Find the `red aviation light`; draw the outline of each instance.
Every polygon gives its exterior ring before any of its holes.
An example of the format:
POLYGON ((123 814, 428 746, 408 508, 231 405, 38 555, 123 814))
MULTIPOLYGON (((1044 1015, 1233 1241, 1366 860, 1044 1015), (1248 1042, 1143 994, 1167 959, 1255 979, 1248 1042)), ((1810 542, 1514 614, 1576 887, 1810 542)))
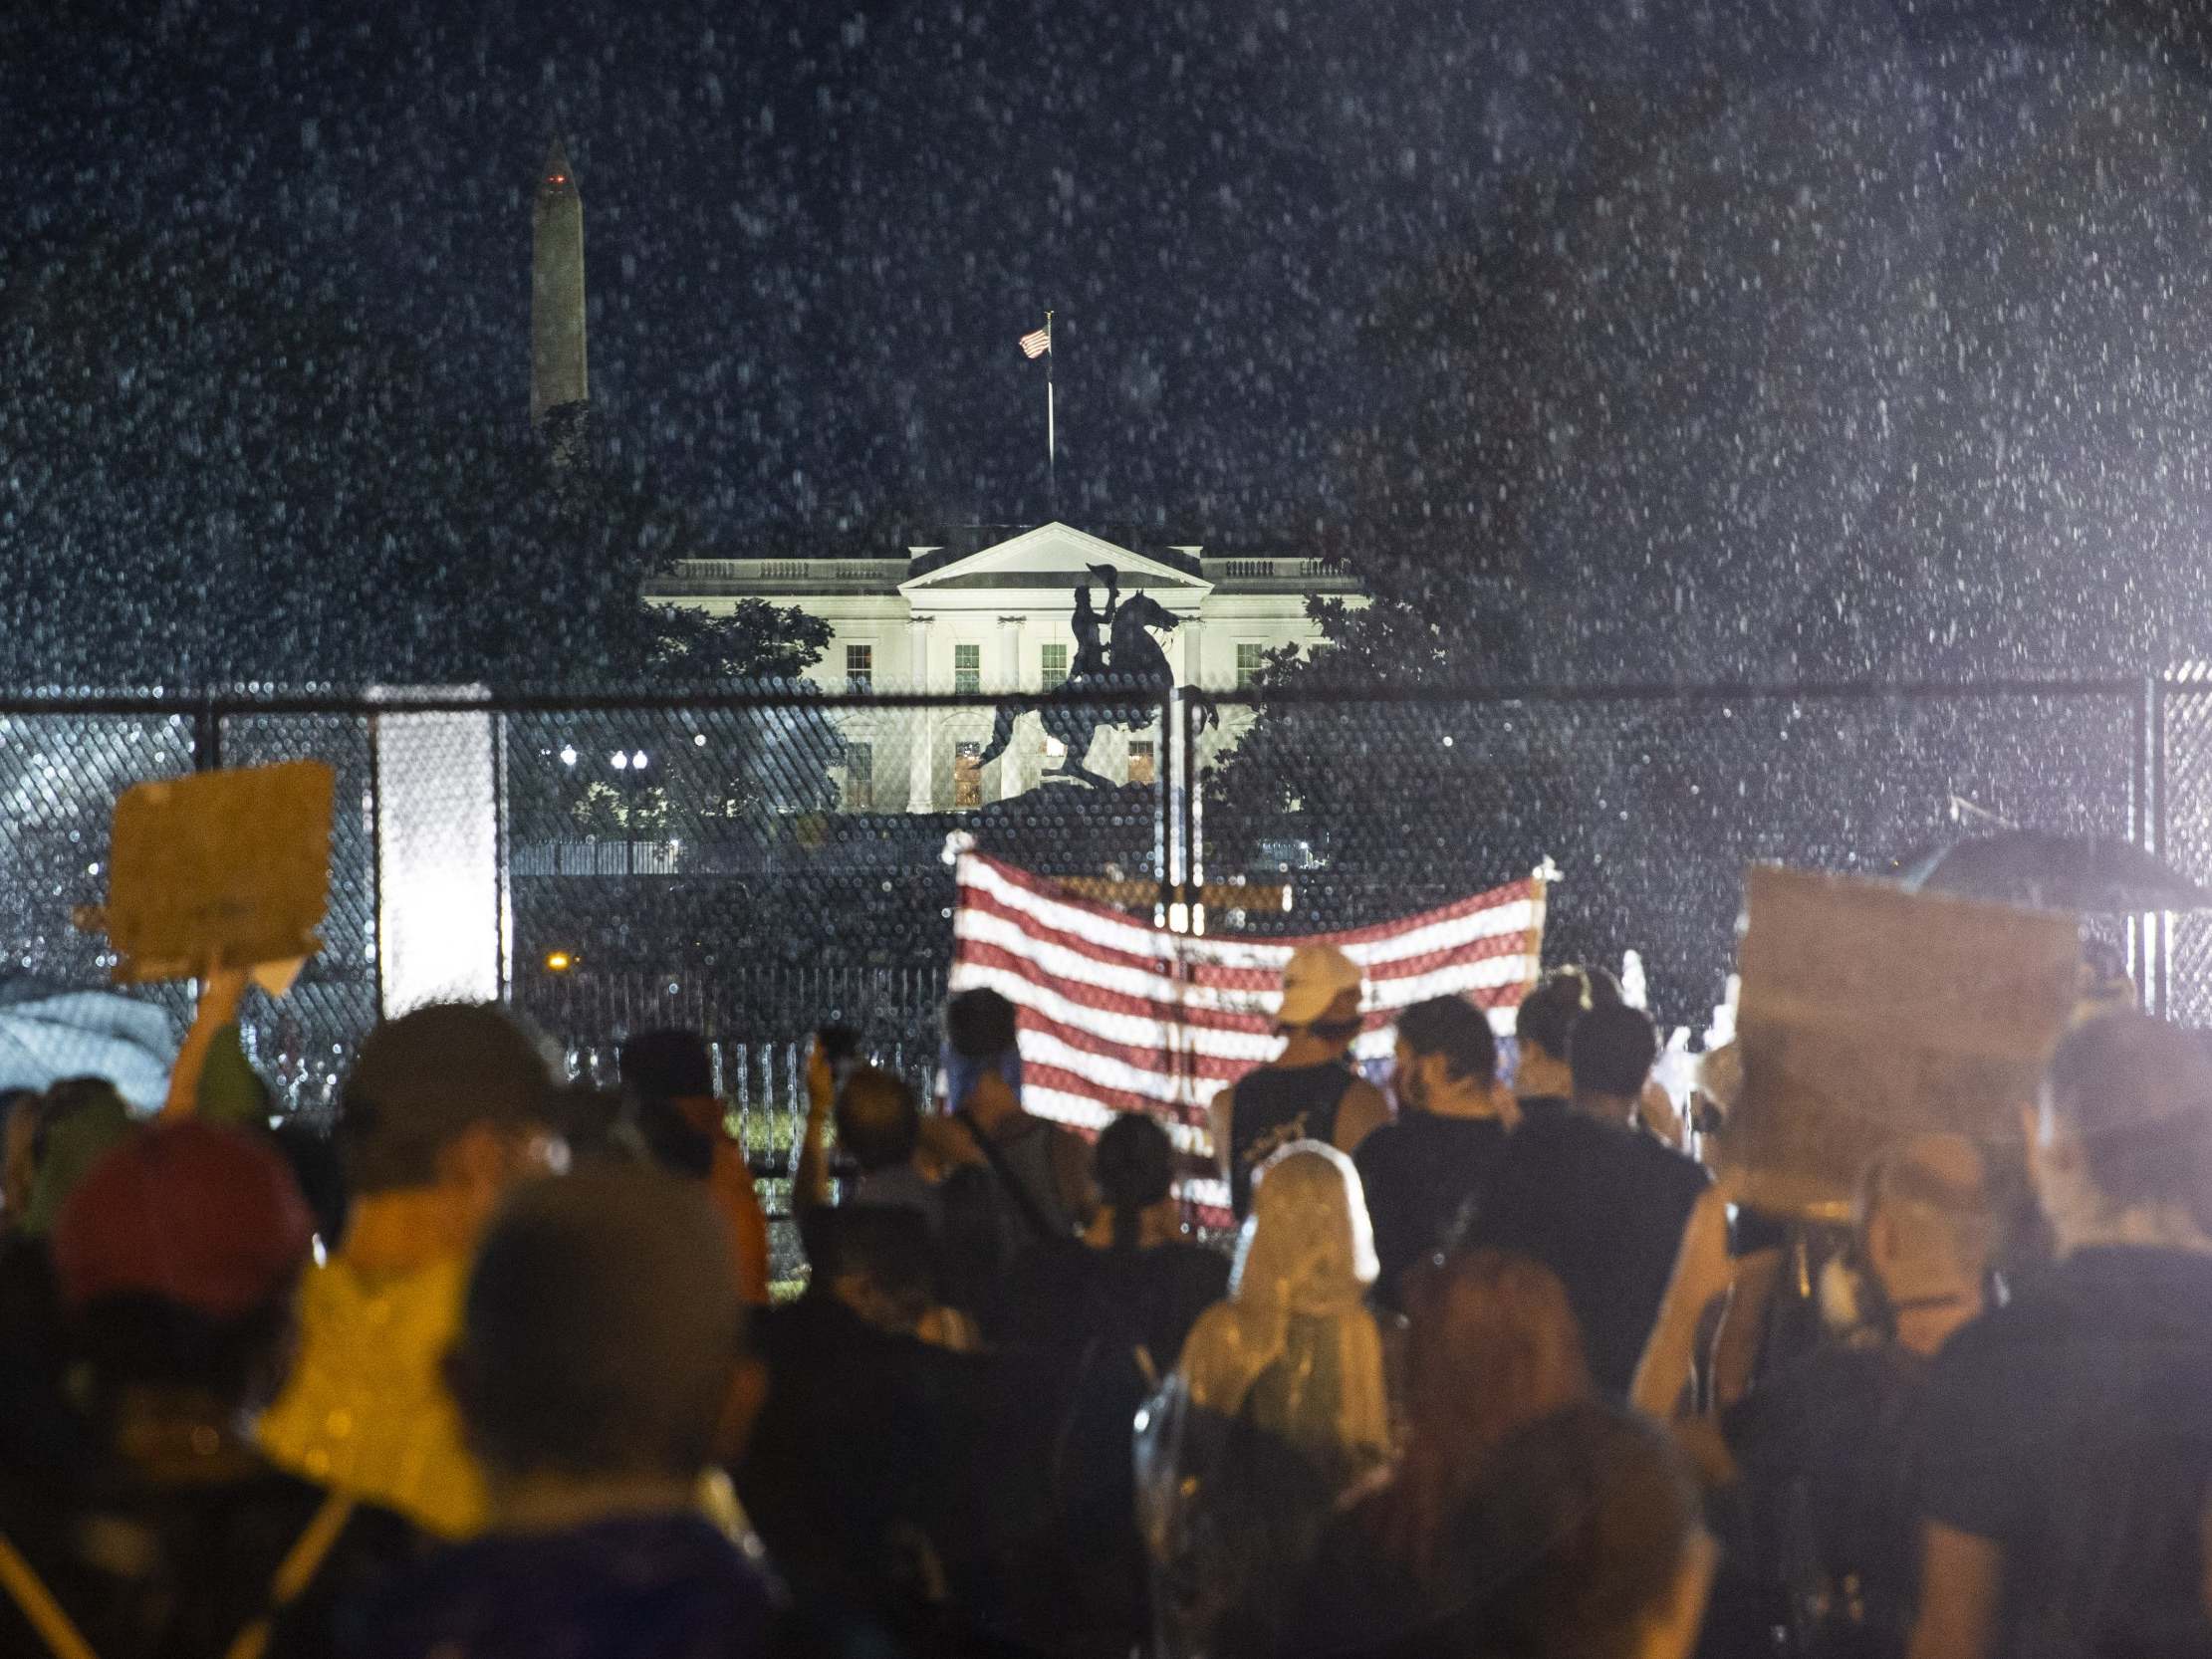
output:
POLYGON ((567 175, 563 174, 555 174, 548 177, 548 182, 557 185, 567 183, 567 175))

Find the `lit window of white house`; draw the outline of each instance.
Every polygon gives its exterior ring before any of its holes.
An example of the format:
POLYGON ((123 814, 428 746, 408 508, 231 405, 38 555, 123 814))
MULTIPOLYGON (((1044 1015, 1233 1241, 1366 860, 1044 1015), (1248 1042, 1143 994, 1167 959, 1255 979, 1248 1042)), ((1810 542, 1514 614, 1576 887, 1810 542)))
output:
POLYGON ((980 690, 980 645, 975 643, 956 643, 954 647, 954 691, 962 693, 973 693, 980 690))
POLYGON ((1131 740, 1128 749, 1127 782, 1132 785, 1152 785, 1156 780, 1154 757, 1154 746, 1152 740, 1131 740))
POLYGON ((850 688, 857 691, 866 691, 872 687, 872 644, 848 644, 845 649, 846 677, 850 688))
POLYGON ((1065 642, 1043 644, 1041 663, 1041 681, 1043 690, 1051 691, 1065 681, 1069 674, 1069 645, 1065 642))
POLYGON ((952 759, 952 805, 955 810, 977 809, 982 806, 981 744, 976 742, 961 742, 956 745, 952 759))

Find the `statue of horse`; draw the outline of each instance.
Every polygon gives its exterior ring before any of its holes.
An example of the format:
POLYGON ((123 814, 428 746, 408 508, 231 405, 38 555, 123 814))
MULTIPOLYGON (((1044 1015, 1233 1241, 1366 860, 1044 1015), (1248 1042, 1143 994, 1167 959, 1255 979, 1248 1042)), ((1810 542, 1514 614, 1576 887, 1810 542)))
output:
MULTIPOLYGON (((1067 747, 1064 776, 1101 790, 1115 787, 1110 780, 1089 770, 1085 764, 1094 737, 1103 725, 1137 731, 1148 728, 1159 715, 1161 697, 1174 685, 1173 671, 1163 650, 1148 630, 1173 631, 1180 619, 1142 592, 1120 598, 1112 613, 1107 667, 1102 674, 1075 673, 1043 696, 1009 699, 998 704, 992 738, 977 762, 986 765, 1004 752, 1023 713, 1040 712, 1046 731, 1067 747), (1131 691, 1138 699, 1126 707, 1071 700, 1087 691, 1102 688, 1131 691)), ((1204 721, 1217 726, 1219 713, 1201 694, 1187 693, 1199 697, 1204 721)))

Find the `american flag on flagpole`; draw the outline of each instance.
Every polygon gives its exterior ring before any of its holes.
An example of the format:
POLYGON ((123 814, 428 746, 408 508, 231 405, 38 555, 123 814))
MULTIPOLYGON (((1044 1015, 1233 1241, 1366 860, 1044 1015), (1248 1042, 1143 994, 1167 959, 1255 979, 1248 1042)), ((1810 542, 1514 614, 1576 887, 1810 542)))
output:
POLYGON ((1284 963, 1299 946, 1323 940, 1343 948, 1366 973, 1368 1006, 1353 1058, 1374 1061, 1391 1055, 1394 1012, 1429 997, 1464 994, 1487 1011, 1495 1030, 1508 1035, 1521 998, 1538 979, 1545 910, 1545 883, 1532 878, 1394 921, 1340 933, 1265 939, 1177 934, 1074 896, 1047 878, 968 851, 959 857, 950 990, 990 987, 1017 1005, 1026 1107, 1038 1114, 1093 1132, 1125 1110, 1145 1110, 1162 1121, 1188 1162, 1182 1191, 1204 1225, 1229 1225, 1228 1194, 1214 1167, 1206 1110, 1215 1091, 1276 1053, 1273 1019, 1284 963))
POLYGON ((1049 326, 1022 336, 1019 342, 1021 349, 1027 357, 1033 360, 1050 353, 1051 349, 1051 330, 1049 326))

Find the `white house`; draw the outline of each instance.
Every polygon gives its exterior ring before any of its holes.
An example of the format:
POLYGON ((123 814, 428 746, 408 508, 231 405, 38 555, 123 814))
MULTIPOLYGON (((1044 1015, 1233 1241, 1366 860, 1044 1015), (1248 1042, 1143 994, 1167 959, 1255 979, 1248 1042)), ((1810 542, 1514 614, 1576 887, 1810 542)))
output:
MULTIPOLYGON (((800 608, 831 622, 834 638, 809 676, 830 689, 1036 694, 1066 679, 1079 646, 1073 631, 1078 586, 1092 584, 1092 603, 1103 607, 1106 593, 1093 568, 1111 567, 1121 594, 1143 592, 1177 618, 1173 630, 1156 634, 1178 683, 1229 693, 1249 683, 1267 652, 1285 645, 1309 647, 1321 637, 1304 604, 1311 592, 1362 599, 1356 581, 1310 559, 1260 555, 1209 556, 1198 545, 1129 548, 1056 521, 1018 532, 984 528, 951 544, 908 547, 903 557, 701 560, 684 562, 646 590, 652 601, 726 611, 744 597, 800 608)), ((839 785, 848 811, 936 812, 974 808, 1048 782, 1066 761, 1064 751, 1030 714, 1002 759, 979 766, 994 724, 991 706, 971 708, 852 710, 842 717, 849 748, 839 785)), ((1157 722, 1148 731, 1102 730, 1092 745, 1089 768, 1115 782, 1146 783, 1155 775, 1157 722)), ((1225 741, 1232 741, 1250 715, 1232 704, 1222 709, 1225 741)))

